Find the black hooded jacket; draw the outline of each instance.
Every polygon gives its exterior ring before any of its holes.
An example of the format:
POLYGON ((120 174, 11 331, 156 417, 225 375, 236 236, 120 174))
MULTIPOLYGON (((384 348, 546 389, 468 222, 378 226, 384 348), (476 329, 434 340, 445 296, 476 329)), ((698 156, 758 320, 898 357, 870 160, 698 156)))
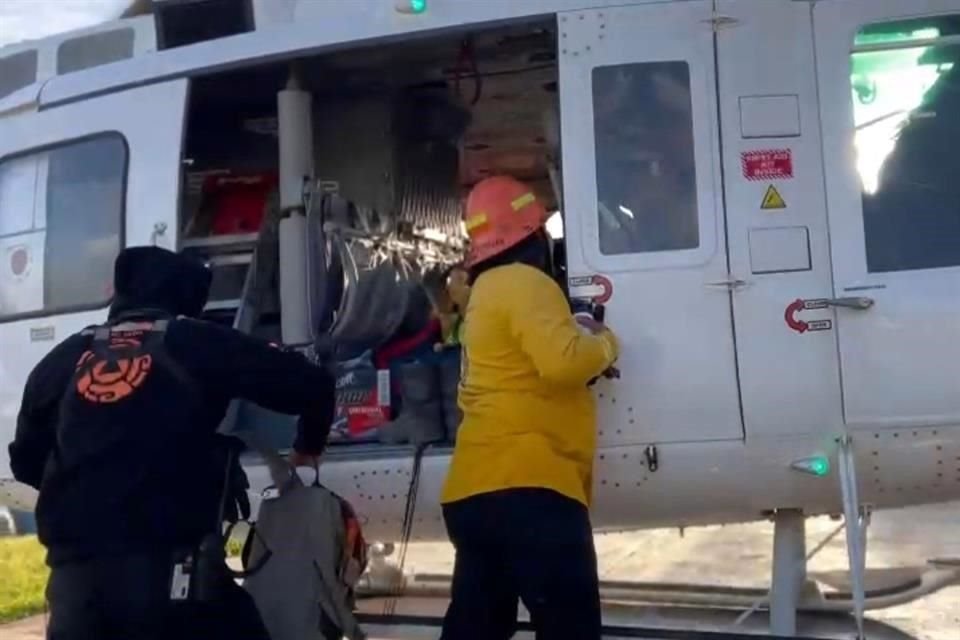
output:
POLYGON ((324 447, 334 412, 334 380, 329 372, 296 353, 285 351, 232 329, 196 320, 207 300, 212 275, 202 264, 163 249, 146 247, 123 250, 115 267, 115 299, 110 311, 110 323, 170 320, 165 333, 149 339, 162 339, 165 358, 154 357, 148 373, 135 392, 119 401, 98 404, 83 396, 77 372, 94 339, 89 333, 72 335, 52 350, 32 371, 25 388, 14 441, 8 446, 14 478, 40 490, 36 514, 40 539, 48 547, 50 564, 96 555, 170 549, 193 544, 213 528, 225 473, 216 449, 216 431, 232 398, 244 399, 274 411, 303 416, 295 447, 301 453, 319 453, 324 447))

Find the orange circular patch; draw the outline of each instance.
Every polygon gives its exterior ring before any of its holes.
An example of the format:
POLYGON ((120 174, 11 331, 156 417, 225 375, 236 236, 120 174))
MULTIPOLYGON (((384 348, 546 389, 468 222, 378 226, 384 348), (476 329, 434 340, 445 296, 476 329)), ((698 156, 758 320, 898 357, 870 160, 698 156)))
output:
MULTIPOLYGON (((89 402, 100 404, 116 403, 134 394, 144 383, 152 367, 152 356, 146 355, 130 358, 107 359, 99 358, 91 351, 86 351, 76 366, 80 374, 77 380, 77 391, 89 402)), ((111 341, 110 349, 118 349, 139 345, 137 341, 122 339, 111 341)))

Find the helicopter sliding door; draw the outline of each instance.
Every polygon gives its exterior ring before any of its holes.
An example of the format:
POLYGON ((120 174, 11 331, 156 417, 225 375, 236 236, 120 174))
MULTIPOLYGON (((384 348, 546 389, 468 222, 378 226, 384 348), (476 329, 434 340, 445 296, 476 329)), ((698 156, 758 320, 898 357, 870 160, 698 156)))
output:
POLYGON ((731 278, 728 274, 721 185, 711 1, 705 1, 660 3, 563 13, 558 16, 565 219, 567 223, 568 269, 571 295, 607 302, 607 319, 622 341, 621 380, 598 384, 600 447, 653 443, 740 439, 743 435, 731 310, 731 278))
POLYGON ((825 166, 846 424, 853 429, 960 425, 960 153, 960 3, 956 0, 853 0, 818 3, 814 9, 822 115, 825 166))

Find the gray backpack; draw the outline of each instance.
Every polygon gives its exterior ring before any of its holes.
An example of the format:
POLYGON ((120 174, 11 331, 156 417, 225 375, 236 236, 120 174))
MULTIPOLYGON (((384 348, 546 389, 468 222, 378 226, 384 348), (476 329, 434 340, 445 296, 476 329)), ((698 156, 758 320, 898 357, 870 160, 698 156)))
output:
POLYGON ((366 565, 366 547, 351 508, 341 498, 316 482, 306 486, 289 465, 276 454, 266 455, 274 485, 269 497, 263 498, 255 526, 244 551, 244 565, 255 566, 265 558, 262 568, 245 580, 244 587, 254 600, 272 640, 362 640, 366 638, 353 613, 354 596, 353 589, 366 565))

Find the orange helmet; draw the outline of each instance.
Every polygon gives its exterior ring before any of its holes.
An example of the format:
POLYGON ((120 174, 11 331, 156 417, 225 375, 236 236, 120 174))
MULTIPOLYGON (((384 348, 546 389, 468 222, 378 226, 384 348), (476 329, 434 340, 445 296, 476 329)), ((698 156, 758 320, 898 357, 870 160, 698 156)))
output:
POLYGON ((514 178, 503 176, 498 176, 485 179, 475 185, 467 199, 464 223, 470 240, 470 247, 466 261, 466 266, 471 267, 503 252, 537 232, 545 224, 547 216, 545 208, 538 200, 530 188, 514 178))

